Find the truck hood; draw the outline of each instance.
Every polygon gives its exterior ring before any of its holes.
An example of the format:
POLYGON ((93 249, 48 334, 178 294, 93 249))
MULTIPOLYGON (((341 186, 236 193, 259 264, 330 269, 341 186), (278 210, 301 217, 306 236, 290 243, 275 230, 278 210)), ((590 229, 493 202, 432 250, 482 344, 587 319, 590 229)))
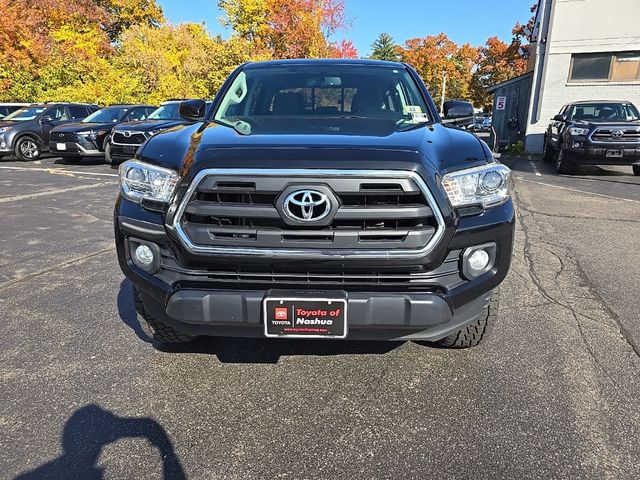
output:
POLYGON ((428 163, 442 173, 452 170, 484 164, 492 160, 491 152, 479 138, 468 132, 439 124, 417 126, 401 131, 397 130, 395 124, 365 119, 336 119, 336 123, 313 127, 300 122, 296 125, 283 126, 279 132, 276 127, 265 124, 263 128, 256 128, 249 134, 243 134, 230 127, 212 123, 198 124, 163 132, 146 143, 140 154, 142 159, 157 163, 159 158, 163 166, 168 164, 180 170, 221 167, 270 168, 374 168, 367 164, 373 160, 384 162, 387 168, 415 168, 416 163, 428 163))

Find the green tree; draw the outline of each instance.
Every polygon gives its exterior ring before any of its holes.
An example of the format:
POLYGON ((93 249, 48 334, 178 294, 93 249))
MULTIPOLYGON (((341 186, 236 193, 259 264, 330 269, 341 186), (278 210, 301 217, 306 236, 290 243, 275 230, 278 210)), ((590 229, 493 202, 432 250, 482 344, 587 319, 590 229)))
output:
POLYGON ((400 48, 389 34, 382 32, 371 46, 372 52, 370 58, 379 60, 396 61, 400 60, 401 57, 400 52, 400 48))

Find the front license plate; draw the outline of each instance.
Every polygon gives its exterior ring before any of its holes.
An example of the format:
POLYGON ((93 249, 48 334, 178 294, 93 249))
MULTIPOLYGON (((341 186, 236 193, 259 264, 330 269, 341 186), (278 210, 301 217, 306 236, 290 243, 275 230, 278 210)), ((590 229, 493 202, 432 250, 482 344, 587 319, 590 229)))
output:
POLYGON ((125 146, 123 149, 125 154, 135 154, 138 148, 139 147, 125 146))
POLYGON ((57 143, 56 145, 56 149, 59 150, 66 150, 66 144, 64 143, 57 143))
POLYGON ((269 337, 306 338, 345 338, 347 334, 347 299, 339 299, 319 298, 315 299, 303 298, 296 298, 268 297, 263 300, 263 315, 265 336, 269 337))
POLYGON ((606 153, 606 157, 611 158, 619 158, 623 157, 623 151, 621 150, 607 150, 606 153))

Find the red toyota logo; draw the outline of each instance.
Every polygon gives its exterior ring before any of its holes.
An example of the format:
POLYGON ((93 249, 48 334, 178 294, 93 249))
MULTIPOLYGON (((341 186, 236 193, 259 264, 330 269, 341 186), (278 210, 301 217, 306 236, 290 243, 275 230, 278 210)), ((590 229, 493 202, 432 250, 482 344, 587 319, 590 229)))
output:
POLYGON ((276 307, 275 310, 275 319, 278 320, 288 320, 288 308, 284 307, 276 307))

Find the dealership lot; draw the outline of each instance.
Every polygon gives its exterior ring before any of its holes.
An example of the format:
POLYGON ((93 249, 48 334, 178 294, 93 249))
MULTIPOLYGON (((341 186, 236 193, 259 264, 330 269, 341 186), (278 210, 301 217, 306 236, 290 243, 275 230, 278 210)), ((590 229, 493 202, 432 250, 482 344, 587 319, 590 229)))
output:
POLYGON ((4 159, 0 164, 0 353, 0 478, 12 478, 31 471, 31 478, 92 478, 101 468, 106 478, 201 478, 378 478, 437 476, 443 478, 640 478, 640 317, 637 300, 640 283, 638 241, 640 237, 640 180, 626 168, 589 168, 576 177, 556 177, 550 166, 526 159, 504 159, 514 170, 518 227, 512 271, 503 286, 500 318, 487 342, 472 350, 452 351, 410 343, 319 342, 209 338, 171 351, 158 350, 136 320, 129 282, 124 280, 116 262, 111 220, 117 185, 116 170, 101 164, 68 165, 50 157, 34 164, 4 159))

